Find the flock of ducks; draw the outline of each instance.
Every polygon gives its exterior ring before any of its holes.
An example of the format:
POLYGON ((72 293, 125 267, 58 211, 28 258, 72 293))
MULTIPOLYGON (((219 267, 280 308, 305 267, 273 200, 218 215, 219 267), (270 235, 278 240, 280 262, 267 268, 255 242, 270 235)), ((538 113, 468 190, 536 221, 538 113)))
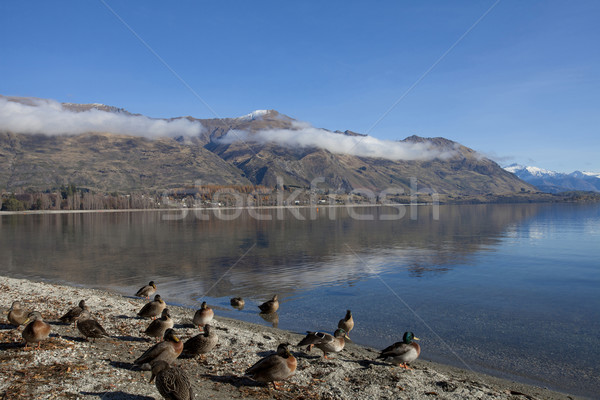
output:
MULTIPOLYGON (((142 318, 153 318, 144 332, 147 336, 159 340, 134 361, 134 365, 143 370, 151 371, 150 383, 154 381, 158 391, 166 399, 193 399, 193 393, 190 379, 183 369, 170 365, 179 357, 203 356, 213 350, 218 342, 218 337, 210 324, 214 316, 214 311, 204 302, 194 315, 193 322, 202 332, 183 343, 173 329, 174 323, 164 301, 158 293, 153 300, 145 304, 136 315, 142 318)), ((294 374, 298 362, 289 349, 290 343, 283 343, 278 345, 276 353, 261 359, 245 371, 245 376, 259 382, 271 383, 278 390, 277 382, 285 380, 294 374)), ((347 309, 345 317, 338 322, 338 329, 332 334, 321 332, 309 332, 296 346, 306 346, 306 352, 315 347, 321 350, 325 359, 330 354, 342 351, 351 331, 355 326, 351 311, 347 309)), ((8 312, 8 322, 16 326, 26 325, 21 334, 26 346, 36 344, 39 350, 42 341, 49 337, 51 328, 37 311, 30 312, 22 308, 21 303, 15 300, 8 312)), ((110 336, 99 322, 93 318, 85 301, 81 300, 77 306, 69 309, 59 320, 66 324, 74 323, 86 341, 110 336)), ((393 344, 382 351, 377 358, 410 370, 406 363, 416 360, 420 354, 420 345, 414 341, 419 339, 411 332, 406 332, 401 341, 393 344)), ((278 295, 274 295, 271 299, 258 306, 263 314, 274 314, 279 308, 278 295)), ((149 298, 158 290, 154 281, 136 291, 135 296, 149 298)), ((240 309, 246 304, 242 298, 231 298, 230 304, 234 307, 240 309)))

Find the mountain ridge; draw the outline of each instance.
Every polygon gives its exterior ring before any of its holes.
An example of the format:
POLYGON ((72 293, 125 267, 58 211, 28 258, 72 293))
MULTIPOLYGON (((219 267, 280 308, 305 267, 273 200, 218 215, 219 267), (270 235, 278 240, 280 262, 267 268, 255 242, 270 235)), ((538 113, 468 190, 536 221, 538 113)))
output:
POLYGON ((564 173, 548 170, 533 166, 525 166, 517 164, 512 164, 504 167, 504 169, 514 174, 521 179, 535 186, 540 190, 550 193, 558 193, 568 191, 585 191, 600 192, 600 173, 575 171, 570 173, 564 173))
MULTIPOLYGON (((165 122, 182 121, 201 125, 199 133, 192 135, 175 130, 171 137, 148 137, 104 132, 58 135, 14 133, 0 125, 0 187, 9 192, 16 189, 45 190, 67 184, 97 191, 156 191, 199 184, 284 186, 322 189, 346 193, 360 188, 377 192, 389 189, 405 193, 421 190, 451 195, 482 195, 532 191, 536 189, 473 150, 445 138, 424 138, 414 135, 395 142, 383 141, 351 131, 330 131, 314 127, 273 110, 258 110, 240 117, 199 119, 190 116, 156 120, 165 122), (370 155, 394 145, 406 150, 409 156, 424 154, 424 159, 394 160, 370 155), (335 147, 345 140, 353 140, 345 145, 353 151, 356 146, 375 145, 365 155, 345 153, 335 147), (334 147, 323 147, 319 141, 333 139, 334 147), (415 177, 419 187, 413 187, 415 177), (291 144, 284 141, 293 138, 291 144)), ((76 113, 82 119, 90 109, 97 115, 119 114, 127 124, 141 117, 122 108, 95 103, 83 104, 64 103, 57 112, 76 113)), ((34 104, 43 104, 44 99, 32 101, 17 97, 18 102, 26 104, 29 112, 36 112, 34 104)))

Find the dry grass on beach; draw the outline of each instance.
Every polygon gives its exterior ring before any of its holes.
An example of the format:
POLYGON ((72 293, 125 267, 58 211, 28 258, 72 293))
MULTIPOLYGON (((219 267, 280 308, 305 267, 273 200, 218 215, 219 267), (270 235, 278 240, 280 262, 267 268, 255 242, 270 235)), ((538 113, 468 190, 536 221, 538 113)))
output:
MULTIPOLYGON (((219 346, 204 358, 178 359, 175 364, 186 370, 193 382, 196 398, 223 399, 499 399, 568 399, 573 397, 424 361, 413 362, 414 370, 408 371, 376 361, 377 351, 352 344, 331 359, 323 359, 319 350, 308 353, 294 345, 301 339, 300 335, 280 330, 219 317, 218 312, 213 324, 219 337, 219 346), (260 358, 274 351, 280 342, 288 342, 298 362, 296 374, 283 384, 280 391, 243 377, 244 371, 260 358)), ((155 343, 142 333, 150 321, 136 318, 136 313, 146 301, 95 290, 0 277, 0 307, 7 310, 15 299, 21 301, 26 308, 38 310, 52 327, 50 338, 42 343, 40 350, 25 350, 21 338, 22 327, 16 331, 6 320, 6 312, 0 322, 0 399, 100 399, 105 400, 128 399, 161 399, 153 383, 148 383, 151 373, 138 370, 132 363, 143 351, 155 343), (85 342, 75 327, 57 322, 59 317, 84 298, 90 310, 112 337, 85 342)), ((183 340, 197 334, 199 330, 190 323, 194 310, 169 306, 177 333, 183 340)))

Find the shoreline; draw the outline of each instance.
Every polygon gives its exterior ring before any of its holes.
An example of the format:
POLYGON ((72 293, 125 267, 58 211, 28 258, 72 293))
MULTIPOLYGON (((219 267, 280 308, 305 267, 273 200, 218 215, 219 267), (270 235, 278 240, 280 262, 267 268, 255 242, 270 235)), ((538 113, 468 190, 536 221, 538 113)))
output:
MULTIPOLYGON (((150 373, 132 369, 132 361, 155 342, 141 333, 150 322, 134 317, 146 300, 125 296, 108 291, 11 278, 0 275, 0 307, 4 310, 0 325, 0 374, 5 377, 0 383, 0 398, 148 399, 161 398, 153 384, 148 383, 150 373), (22 343, 16 343, 23 328, 17 331, 7 324, 5 312, 15 300, 21 301, 26 308, 38 310, 52 326, 51 337, 42 343, 41 350, 24 350, 22 343), (76 328, 54 321, 84 298, 92 313, 112 337, 94 342, 84 342, 76 328)), ((219 336, 219 345, 203 359, 178 359, 175 363, 190 375, 197 398, 211 397, 216 400, 234 398, 252 399, 267 398, 361 399, 372 398, 428 399, 432 398, 457 399, 575 399, 579 397, 419 359, 410 365, 415 369, 408 371, 376 361, 377 350, 349 343, 344 350, 328 360, 322 359, 319 349, 308 353, 294 345, 302 338, 300 334, 219 316, 217 311, 213 325, 219 336), (296 374, 282 384, 282 391, 276 391, 241 377, 246 368, 275 349, 280 342, 291 342, 291 349, 298 362, 296 374)), ((169 305, 177 335, 184 340, 198 333, 198 329, 191 325, 192 309, 169 305)))

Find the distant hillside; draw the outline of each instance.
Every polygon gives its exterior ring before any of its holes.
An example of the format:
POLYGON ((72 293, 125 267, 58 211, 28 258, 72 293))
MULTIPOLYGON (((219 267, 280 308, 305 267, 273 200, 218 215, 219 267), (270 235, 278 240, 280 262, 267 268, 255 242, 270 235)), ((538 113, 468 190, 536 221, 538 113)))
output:
POLYGON ((533 185, 542 191, 550 193, 558 193, 568 191, 587 191, 600 192, 600 173, 586 172, 577 171, 567 174, 543 169, 531 166, 522 166, 515 163, 504 168, 506 170, 514 174, 524 181, 533 185))
MULTIPOLYGON (((174 121, 169 132, 170 137, 146 138, 137 133, 131 135, 103 132, 62 135, 31 134, 27 132, 15 133, 0 124, 0 187, 4 190, 26 189, 43 190, 70 184, 96 191, 155 191, 195 184, 230 185, 244 185, 253 184, 274 187, 280 179, 284 186, 309 188, 312 182, 322 182, 317 186, 333 191, 347 192, 361 187, 378 192, 391 188, 396 192, 410 193, 412 178, 416 178, 419 191, 455 195, 480 195, 535 191, 536 189, 473 150, 443 138, 424 138, 413 136, 397 142, 383 142, 351 131, 333 132, 315 128, 272 110, 262 110, 237 118, 212 119, 178 118, 167 120, 157 120, 131 114, 124 109, 100 104, 67 104, 59 111, 69 117, 76 112, 78 122, 90 110, 94 110, 94 117, 117 114, 120 130, 135 118, 143 118, 147 123, 163 122, 161 126, 174 121), (410 148, 409 160, 393 159, 386 147, 410 148), (179 126, 202 124, 199 134, 176 133, 179 126), (363 145, 374 141, 385 154, 364 152, 363 145), (348 138, 356 144, 347 148, 348 138), (344 151, 336 149, 337 142, 344 151), (329 147, 321 143, 329 140, 329 147)), ((0 97, 31 108, 41 103, 27 98, 0 97)))

